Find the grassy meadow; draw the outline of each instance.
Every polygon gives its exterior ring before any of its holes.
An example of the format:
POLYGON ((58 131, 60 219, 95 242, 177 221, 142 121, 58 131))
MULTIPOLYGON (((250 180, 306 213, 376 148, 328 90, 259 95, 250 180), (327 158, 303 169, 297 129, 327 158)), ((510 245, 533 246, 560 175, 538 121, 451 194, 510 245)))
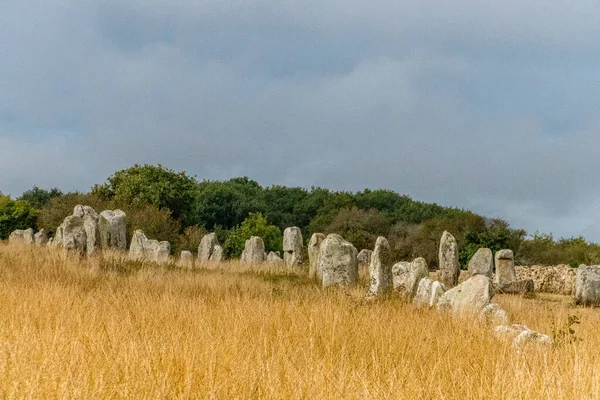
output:
POLYGON ((405 304, 393 297, 373 302, 363 301, 366 282, 363 270, 363 286, 346 291, 324 291, 304 275, 267 265, 251 269, 234 262, 191 270, 120 260, 117 256, 80 260, 42 249, 0 245, 0 392, 3 398, 25 398, 256 399, 473 399, 600 399, 600 310, 574 307, 568 297, 540 295, 532 299, 503 295, 494 298, 508 311, 514 323, 521 323, 547 335, 564 328, 568 315, 577 315, 581 322, 550 350, 515 353, 509 343, 492 338, 487 328, 468 320, 454 319, 445 314, 405 304))

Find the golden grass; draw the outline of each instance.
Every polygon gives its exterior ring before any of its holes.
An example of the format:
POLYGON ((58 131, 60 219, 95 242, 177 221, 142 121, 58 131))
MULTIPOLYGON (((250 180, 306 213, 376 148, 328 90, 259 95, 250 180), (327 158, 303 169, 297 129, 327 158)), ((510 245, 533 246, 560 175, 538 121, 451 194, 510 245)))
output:
POLYGON ((362 301, 363 287, 346 292, 324 291, 301 275, 265 266, 254 272, 233 263, 194 271, 121 262, 117 259, 64 260, 57 254, 38 249, 0 245, 0 390, 4 398, 165 398, 240 399, 261 398, 284 399, 427 399, 431 398, 466 399, 600 398, 600 310, 575 308, 563 297, 528 299, 506 296, 496 298, 517 322, 550 334, 552 317, 561 324, 569 314, 579 315, 582 322, 575 330, 580 342, 558 346, 550 350, 516 354, 506 342, 495 340, 486 328, 465 320, 456 320, 432 310, 416 308, 392 298, 371 303, 362 301))

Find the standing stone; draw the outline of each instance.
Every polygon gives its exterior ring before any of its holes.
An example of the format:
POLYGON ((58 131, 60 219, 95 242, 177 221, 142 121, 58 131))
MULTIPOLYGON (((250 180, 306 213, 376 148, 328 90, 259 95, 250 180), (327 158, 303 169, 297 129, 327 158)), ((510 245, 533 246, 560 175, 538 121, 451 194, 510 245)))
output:
POLYGON ((53 238, 48 243, 48 245, 50 245, 53 247, 62 247, 63 245, 64 221, 57 229, 55 233, 53 238))
POLYGON ((159 243, 159 248, 157 253, 156 260, 159 262, 167 262, 170 260, 171 246, 169 242, 167 241, 162 241, 160 242, 159 243))
POLYGON ((201 262, 206 262, 210 260, 215 248, 215 246, 220 245, 216 233, 211 233, 206 235, 202 238, 198 248, 198 260, 201 262))
POLYGON ((84 220, 78 216, 69 216, 64 219, 62 226, 63 228, 63 235, 62 242, 65 252, 74 252, 82 255, 86 254, 87 236, 84 220))
POLYGON ((580 265, 577 269, 575 280, 575 294, 574 292, 575 302, 578 304, 589 306, 596 306, 600 305, 600 266, 597 265, 593 266, 580 265))
POLYGON ((34 235, 34 241, 35 245, 40 247, 42 246, 46 246, 48 242, 48 237, 47 233, 45 229, 42 229, 34 235))
POLYGON ((180 256, 179 265, 179 266, 183 268, 192 269, 193 267, 193 256, 191 252, 189 251, 182 251, 180 256))
POLYGON ((88 256, 94 254, 100 247, 100 231, 98 221, 99 221, 99 217, 93 207, 78 205, 74 207, 73 216, 76 216, 82 219, 84 223, 84 228, 87 236, 86 249, 88 256))
POLYGON ((480 248, 472 257, 468 264, 468 269, 470 277, 478 274, 487 276, 492 279, 493 273, 493 263, 494 263, 492 251, 488 248, 480 248))
POLYGON ((16 230, 12 232, 9 236, 9 243, 17 243, 17 242, 29 244, 34 244, 34 232, 32 228, 28 228, 30 229, 22 230, 16 230))
POLYGON ((372 254, 373 256, 373 251, 368 249, 364 249, 359 252, 357 257, 359 265, 359 267, 362 266, 369 266, 371 262, 372 254))
POLYGON ((438 310, 448 310, 457 315, 476 315, 485 307, 489 304, 494 294, 493 286, 490 278, 483 275, 475 275, 459 285, 449 290, 442 295, 437 305, 438 310))
POLYGON ((378 237, 375 246, 369 266, 370 283, 369 290, 369 294, 373 296, 383 295, 388 292, 393 288, 392 283, 392 252, 389 243, 385 237, 378 237))
POLYGON ((283 237, 283 241, 284 261, 286 266, 291 267, 296 267, 302 264, 303 258, 303 240, 301 230, 297 227, 289 227, 285 229, 283 237))
POLYGON ((267 256, 266 261, 270 263, 283 263, 283 259, 280 257, 279 252, 271 252, 273 251, 269 252, 267 256))
POLYGON ((171 247, 169 242, 165 241, 160 242, 157 240, 149 240, 142 230, 136 230, 132 238, 129 253, 129 258, 136 260, 146 260, 156 262, 168 262, 170 258, 171 247))
POLYGON ((245 248, 243 252, 241 262, 244 263, 251 264, 264 262, 266 257, 264 243, 263 239, 257 236, 253 236, 245 242, 245 248))
POLYGON ((118 209, 113 211, 109 210, 101 211, 98 221, 100 233, 100 244, 102 249, 113 249, 123 251, 127 251, 126 226, 126 213, 118 209))
POLYGON ((148 240, 143 230, 139 229, 134 232, 131 240, 129 252, 129 256, 131 259, 138 260, 143 259, 145 255, 144 252, 145 246, 148 240))
POLYGON ((323 274, 318 270, 318 260, 320 248, 322 243, 325 239, 325 235, 321 233, 314 233, 311 237, 308 246, 309 268, 309 278, 314 279, 315 277, 320 280, 323 274))
POLYGON ((446 291, 444 286, 441 282, 437 281, 434 281, 432 285, 431 294, 429 305, 430 308, 436 306, 439 301, 439 300, 445 292, 446 291))
POLYGON ((399 293, 401 297, 410 302, 416 294, 419 284, 423 278, 427 278, 429 273, 427 263, 425 259, 421 257, 415 259, 412 263, 404 262, 396 263, 392 268, 394 290, 399 293))
POLYGON ((358 271, 357 250, 352 244, 343 239, 340 235, 334 234, 329 234, 321 245, 318 260, 318 268, 322 273, 322 287, 325 288, 332 286, 341 286, 346 287, 356 284, 358 279, 358 271))
POLYGON ((213 251, 209 259, 209 261, 218 263, 222 261, 223 257, 223 248, 218 244, 216 244, 213 249, 213 251))
POLYGON ((439 253, 439 268, 441 272, 441 282, 448 288, 454 287, 458 282, 460 271, 458 259, 458 249, 456 240, 449 232, 444 231, 440 242, 439 253))
POLYGON ((512 250, 503 249, 496 252, 495 259, 495 265, 496 271, 494 279, 494 283, 501 287, 511 284, 516 281, 516 275, 514 265, 514 256, 512 250))

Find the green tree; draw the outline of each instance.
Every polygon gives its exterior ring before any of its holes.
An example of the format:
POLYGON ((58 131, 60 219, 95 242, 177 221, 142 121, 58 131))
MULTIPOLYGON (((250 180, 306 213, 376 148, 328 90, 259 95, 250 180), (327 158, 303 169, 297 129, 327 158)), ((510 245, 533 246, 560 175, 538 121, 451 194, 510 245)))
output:
POLYGON ((261 213, 251 213, 240 225, 229 231, 227 238, 223 246, 225 255, 229 258, 239 258, 244 250, 246 240, 253 236, 258 236, 262 238, 265 244, 265 251, 282 251, 282 234, 280 229, 274 225, 269 225, 267 221, 261 213))
POLYGON ((191 225, 190 216, 197 182, 194 178, 187 176, 185 172, 177 173, 160 165, 137 165, 117 172, 110 176, 105 184, 94 186, 91 193, 105 200, 113 200, 119 203, 130 203, 134 205, 152 205, 162 210, 169 210, 174 218, 178 219, 186 226, 191 225))
POLYGON ((45 206, 49 203, 52 198, 58 197, 63 195, 62 191, 57 188, 55 188, 48 190, 41 189, 35 186, 33 188, 23 193, 18 200, 24 200, 29 202, 34 208, 39 209, 45 206))
POLYGON ((372 249, 378 236, 388 236, 390 232, 391 224, 388 218, 383 214, 377 210, 373 209, 367 211, 354 207, 341 209, 326 228, 324 233, 335 233, 339 234, 354 245, 358 249, 372 249))
POLYGON ((13 200, 8 196, 0 195, 0 239, 7 239, 12 231, 19 229, 26 229, 30 228, 37 229, 37 210, 28 202, 24 200, 13 200))

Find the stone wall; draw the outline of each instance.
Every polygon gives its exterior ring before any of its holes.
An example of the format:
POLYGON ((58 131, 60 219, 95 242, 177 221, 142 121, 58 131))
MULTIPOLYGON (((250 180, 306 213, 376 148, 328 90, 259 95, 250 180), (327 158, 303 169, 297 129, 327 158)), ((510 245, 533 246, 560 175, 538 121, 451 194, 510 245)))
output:
POLYGON ((551 293, 567 295, 571 295, 574 288, 574 282, 577 269, 572 268, 568 265, 558 265, 556 266, 516 266, 515 270, 518 280, 529 279, 533 280, 534 284, 534 291, 537 292, 551 293))

